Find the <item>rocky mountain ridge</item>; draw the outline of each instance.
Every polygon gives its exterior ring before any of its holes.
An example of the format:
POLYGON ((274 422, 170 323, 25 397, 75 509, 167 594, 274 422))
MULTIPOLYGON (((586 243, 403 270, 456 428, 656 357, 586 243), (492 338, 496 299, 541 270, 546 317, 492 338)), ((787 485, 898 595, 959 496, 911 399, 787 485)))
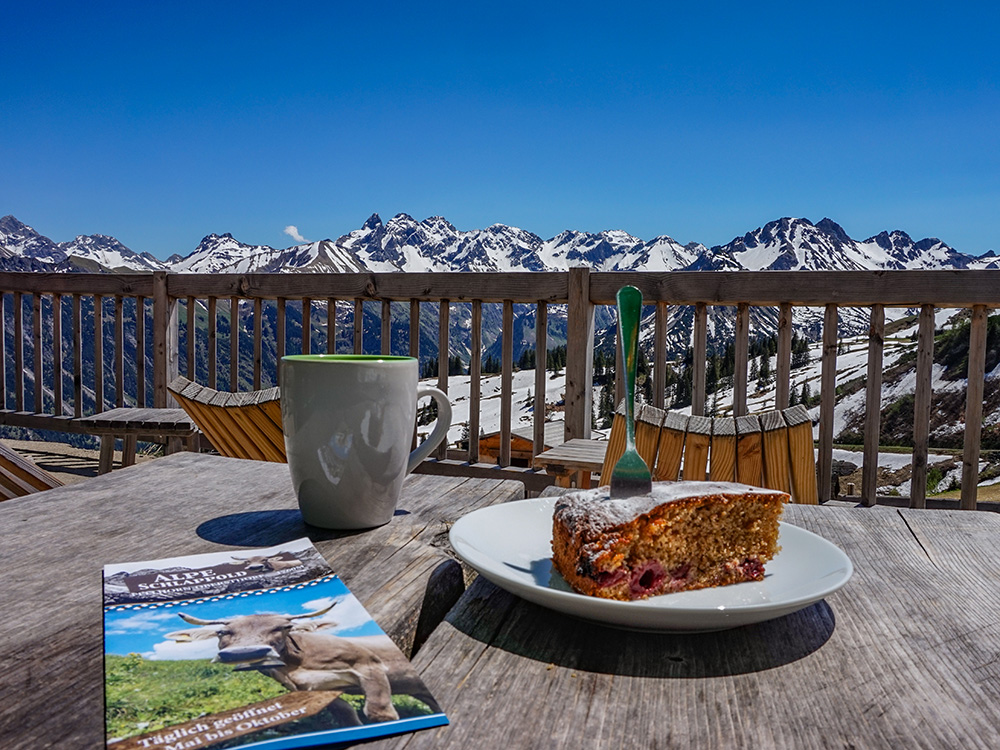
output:
POLYGON ((281 248, 243 243, 228 233, 207 235, 189 255, 162 261, 147 253, 138 253, 107 235, 78 236, 70 242, 56 243, 10 215, 0 218, 0 268, 7 270, 68 270, 112 272, 166 270, 175 272, 210 273, 492 271, 558 271, 582 264, 596 271, 753 270, 870 270, 1000 268, 1000 260, 991 254, 980 257, 963 254, 935 237, 915 241, 902 230, 884 231, 860 242, 850 237, 841 226, 826 217, 816 224, 801 218, 780 218, 720 246, 708 247, 699 243, 680 244, 665 234, 645 241, 619 229, 593 233, 567 230, 546 241, 532 232, 502 224, 463 232, 439 215, 419 221, 402 213, 385 222, 375 213, 360 228, 340 237, 281 248))

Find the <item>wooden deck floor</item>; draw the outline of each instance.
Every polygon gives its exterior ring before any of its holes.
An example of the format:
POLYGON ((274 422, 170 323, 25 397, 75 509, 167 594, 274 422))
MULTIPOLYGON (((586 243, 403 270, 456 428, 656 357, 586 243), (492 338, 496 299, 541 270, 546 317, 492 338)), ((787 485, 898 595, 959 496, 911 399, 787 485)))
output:
MULTIPOLYGON (((5 444, 29 458, 42 468, 55 476, 66 484, 76 483, 97 476, 99 464, 99 451, 77 448, 63 443, 55 442, 4 440, 5 444)), ((144 456, 140 453, 137 457, 137 462, 151 460, 151 456, 144 456)), ((114 459, 116 467, 120 465, 121 455, 117 450, 114 459)))

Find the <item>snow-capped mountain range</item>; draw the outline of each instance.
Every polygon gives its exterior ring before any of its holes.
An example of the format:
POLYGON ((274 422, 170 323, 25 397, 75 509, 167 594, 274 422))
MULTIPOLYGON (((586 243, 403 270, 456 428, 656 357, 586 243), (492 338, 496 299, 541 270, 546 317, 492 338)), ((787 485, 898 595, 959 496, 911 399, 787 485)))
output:
POLYGON ((665 234, 646 241, 618 229, 594 233, 567 230, 547 240, 525 230, 501 224, 462 232, 440 216, 418 221, 402 213, 385 222, 375 213, 359 228, 335 240, 327 239, 281 249, 242 243, 229 234, 208 234, 191 254, 162 261, 147 253, 137 253, 108 235, 79 236, 69 242, 56 243, 10 215, 0 218, 0 269, 128 272, 161 270, 192 273, 464 271, 553 271, 583 265, 596 271, 625 270, 863 270, 1000 268, 1000 260, 991 253, 981 257, 962 254, 935 237, 915 241, 901 230, 886 231, 862 241, 852 239, 836 222, 826 218, 816 224, 801 218, 779 218, 724 245, 710 248, 697 242, 682 245, 665 234))

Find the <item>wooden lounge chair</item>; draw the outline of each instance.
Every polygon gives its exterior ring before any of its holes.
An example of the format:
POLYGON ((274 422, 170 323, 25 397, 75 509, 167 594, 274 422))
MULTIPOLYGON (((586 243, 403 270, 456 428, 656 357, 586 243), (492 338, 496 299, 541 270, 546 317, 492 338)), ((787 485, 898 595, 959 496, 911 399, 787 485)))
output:
POLYGON ((280 405, 280 393, 278 387, 257 391, 235 393, 218 391, 195 383, 183 377, 178 377, 168 385, 168 389, 214 447, 222 456, 277 462, 286 462, 280 405))
MULTIPOLYGON (((642 404, 636 408, 636 449, 651 468, 655 480, 702 480, 735 481, 790 492, 793 502, 809 504, 819 503, 811 421, 805 407, 799 405, 783 410, 741 416, 737 418, 688 416, 642 404)), ((601 484, 607 484, 614 466, 625 450, 624 400, 615 413, 601 474, 601 484)))
POLYGON ((61 481, 38 466, 28 458, 0 442, 0 501, 22 496, 64 485, 61 481))

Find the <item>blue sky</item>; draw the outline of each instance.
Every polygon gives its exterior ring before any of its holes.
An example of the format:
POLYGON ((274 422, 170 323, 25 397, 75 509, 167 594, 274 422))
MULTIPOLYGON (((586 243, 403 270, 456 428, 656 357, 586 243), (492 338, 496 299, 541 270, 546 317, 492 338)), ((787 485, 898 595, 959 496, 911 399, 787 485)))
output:
POLYGON ((504 222, 549 238, 563 230, 623 229, 646 240, 665 233, 680 241, 718 245, 778 217, 833 218, 858 240, 889 228, 940 238, 964 253, 1000 250, 1000 56, 996 53, 1000 6, 982 3, 870 2, 814 3, 391 3, 51 3, 42 1, 6 7, 0 65, 0 215, 13 214, 57 242, 92 233, 111 234, 136 251, 188 254, 209 233, 230 232, 243 242, 285 247, 295 242, 282 230, 293 224, 306 239, 334 238, 360 226, 370 214, 443 215, 463 231, 504 222))
POLYGON ((385 634, 338 578, 308 588, 289 591, 266 589, 225 599, 219 598, 203 603, 175 602, 158 608, 128 609, 111 609, 105 612, 105 649, 107 653, 126 654, 133 652, 155 659, 170 659, 213 658, 217 652, 217 637, 185 643, 178 643, 165 637, 168 633, 193 629, 199 627, 186 624, 176 613, 181 612, 206 620, 260 613, 292 614, 316 611, 336 601, 334 608, 328 613, 315 619, 317 623, 331 623, 324 629, 331 634, 346 637, 378 635, 385 634))

